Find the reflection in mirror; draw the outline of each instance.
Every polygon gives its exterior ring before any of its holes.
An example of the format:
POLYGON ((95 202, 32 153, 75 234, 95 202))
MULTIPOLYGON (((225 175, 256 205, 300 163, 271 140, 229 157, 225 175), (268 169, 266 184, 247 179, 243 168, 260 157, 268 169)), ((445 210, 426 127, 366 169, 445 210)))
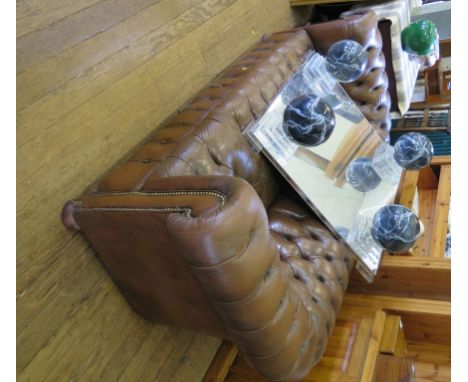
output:
POLYGON ((353 40, 342 40, 335 43, 328 49, 326 59, 326 67, 329 73, 340 82, 347 83, 357 80, 364 74, 367 63, 367 54, 363 46, 353 40))
POLYGON ((372 221, 376 212, 383 206, 393 203, 401 170, 393 158, 393 148, 384 142, 336 80, 328 72, 325 66, 325 58, 312 51, 301 67, 274 100, 263 116, 246 129, 247 135, 262 151, 337 237, 353 250, 366 277, 369 281, 377 271, 383 247, 371 236, 372 221), (291 137, 283 127, 285 111, 292 101, 303 95, 312 95, 325 101, 332 109, 335 119, 334 127, 328 137, 316 145, 312 146, 291 137), (378 167, 374 169, 374 161, 378 167))
POLYGON ((379 185, 382 180, 378 174, 372 166, 372 162, 370 158, 364 157, 360 157, 351 161, 346 170, 346 181, 355 189, 361 192, 368 192, 374 189, 379 185))

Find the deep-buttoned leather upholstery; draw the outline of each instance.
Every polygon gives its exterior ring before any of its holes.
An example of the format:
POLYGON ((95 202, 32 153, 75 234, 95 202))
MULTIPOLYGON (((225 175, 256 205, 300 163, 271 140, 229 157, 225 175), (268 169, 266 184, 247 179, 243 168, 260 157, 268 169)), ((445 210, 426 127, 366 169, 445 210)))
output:
MULTIPOLYGON (((263 156, 255 152, 244 139, 242 131, 265 111, 271 101, 302 61, 306 51, 318 45, 321 29, 329 41, 328 23, 276 33, 267 37, 232 65, 211 85, 194 98, 183 110, 158 129, 151 139, 101 181, 94 191, 81 200, 67 203, 61 216, 67 228, 82 231, 92 244, 104 264, 135 310, 152 321, 197 330, 233 341, 257 370, 272 381, 299 380, 316 364, 323 354, 345 291, 353 261, 351 255, 290 190, 284 191, 284 184, 263 156)), ((377 20, 372 24, 367 14, 338 22, 353 24, 347 38, 368 36, 373 45, 377 34, 377 20)), ((380 81, 369 67, 366 84, 347 87, 353 97, 366 97, 364 88, 373 81, 380 81)), ((368 102, 381 102, 375 97, 369 97, 368 102)), ((369 59, 370 65, 381 65, 375 60, 369 59)), ((387 116, 383 115, 380 123, 385 123, 387 116)))

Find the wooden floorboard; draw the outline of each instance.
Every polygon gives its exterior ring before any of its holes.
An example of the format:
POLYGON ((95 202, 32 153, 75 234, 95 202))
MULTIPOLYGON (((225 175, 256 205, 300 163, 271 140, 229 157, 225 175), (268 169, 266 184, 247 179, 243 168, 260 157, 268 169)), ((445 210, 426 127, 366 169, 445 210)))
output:
POLYGON ((36 0, 24 1, 16 1, 17 21, 17 38, 47 27, 49 25, 57 21, 94 4, 99 2, 101 0, 83 0, 67 1, 45 0, 36 0))
POLYGON ((189 331, 151 324, 132 312, 85 240, 79 235, 67 232, 60 224, 60 209, 68 199, 77 198, 126 155, 156 127, 204 87, 229 64, 267 33, 291 27, 301 22, 301 13, 290 8, 287 0, 273 0, 267 3, 257 0, 139 0, 132 2, 117 0, 18 0, 17 5, 17 373, 19 381, 196 381, 202 379, 220 344, 220 340, 189 331))
POLYGON ((104 0, 73 14, 54 23, 48 27, 21 37, 17 41, 17 73, 23 72, 34 65, 54 56, 78 44, 84 40, 90 39, 98 33, 102 33, 113 26, 130 17, 138 13, 157 2, 157 0, 134 0, 131 2, 124 0, 104 0))

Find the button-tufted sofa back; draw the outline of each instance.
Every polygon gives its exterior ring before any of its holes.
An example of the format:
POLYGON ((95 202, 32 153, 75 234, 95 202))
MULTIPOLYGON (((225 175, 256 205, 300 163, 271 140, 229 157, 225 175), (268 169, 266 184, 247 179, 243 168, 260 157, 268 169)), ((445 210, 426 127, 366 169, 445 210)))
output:
POLYGON ((332 43, 345 38, 357 40, 367 49, 369 59, 366 74, 358 81, 344 86, 366 116, 385 137, 389 128, 388 115, 389 102, 384 58, 381 52, 381 40, 377 25, 377 20, 373 12, 332 22, 317 24, 273 34, 263 38, 259 44, 226 69, 209 87, 205 89, 163 126, 157 130, 153 137, 126 162, 114 171, 99 184, 99 191, 139 190, 150 180, 159 177, 182 175, 227 175, 240 177, 248 181, 255 189, 266 207, 270 206, 276 194, 277 186, 276 177, 264 157, 254 154, 240 132, 265 111, 271 101, 301 63, 306 51, 314 48, 324 54, 332 43))
POLYGON ((118 168, 100 183, 98 191, 140 190, 149 181, 158 177, 181 175, 227 175, 240 177, 248 181, 254 187, 266 207, 270 205, 276 194, 276 184, 275 177, 269 165, 263 157, 253 152, 241 133, 250 122, 262 114, 293 72, 303 60, 304 53, 313 47, 310 39, 304 29, 282 33, 277 33, 265 38, 259 44, 226 70, 217 80, 204 90, 178 114, 156 132, 149 142, 139 149, 128 161, 118 168))

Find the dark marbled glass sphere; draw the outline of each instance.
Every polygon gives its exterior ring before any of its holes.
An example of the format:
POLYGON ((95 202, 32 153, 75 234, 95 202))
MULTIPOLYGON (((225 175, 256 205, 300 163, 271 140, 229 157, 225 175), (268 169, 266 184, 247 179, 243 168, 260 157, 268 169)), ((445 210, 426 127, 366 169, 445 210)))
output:
POLYGON ((316 146, 322 144, 329 138, 333 131, 335 126, 335 116, 333 111, 329 104, 319 97, 315 95, 305 95, 295 99, 288 104, 284 112, 284 117, 283 128, 287 135, 299 143, 308 146, 316 146))
POLYGON ((400 205, 393 204, 384 207, 379 210, 374 217, 371 232, 372 236, 382 247, 391 252, 402 252, 407 250, 412 247, 418 238, 421 232, 421 228, 420 223, 416 215, 412 210, 400 205))
POLYGON ((353 160, 348 166, 346 172, 346 179, 349 184, 355 189, 361 192, 367 192, 372 190, 376 188, 381 182, 381 178, 377 173, 372 166, 372 161, 370 158, 363 157, 353 160))
POLYGON ((407 133, 398 138, 394 145, 394 160, 402 167, 409 170, 416 170, 428 166, 433 156, 433 146, 430 140, 425 135, 418 133, 407 133))
POLYGON ((354 81, 361 77, 366 69, 367 61, 367 54, 364 48, 358 42, 351 40, 342 40, 333 44, 328 50, 326 58, 326 66, 329 73, 340 82, 346 83, 354 81))

